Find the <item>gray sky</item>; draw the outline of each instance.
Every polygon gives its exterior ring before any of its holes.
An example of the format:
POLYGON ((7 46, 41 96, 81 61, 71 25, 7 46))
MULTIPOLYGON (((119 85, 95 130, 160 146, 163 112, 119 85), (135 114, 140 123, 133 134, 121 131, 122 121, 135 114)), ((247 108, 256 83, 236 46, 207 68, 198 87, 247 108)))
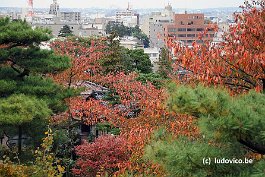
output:
MULTIPOLYGON (((57 1, 61 7, 84 8, 95 7, 112 8, 110 7, 119 8, 126 8, 129 1, 132 8, 152 8, 163 7, 169 2, 172 4, 173 8, 201 8, 224 7, 237 7, 241 5, 243 5, 244 0, 168 0, 114 0, 57 0, 57 1)), ((25 7, 27 4, 27 0, 0 0, 0 6, 3 7, 25 7)), ((54 1, 52 0, 33 0, 34 2, 34 7, 38 7, 49 8, 49 5, 54 1)))

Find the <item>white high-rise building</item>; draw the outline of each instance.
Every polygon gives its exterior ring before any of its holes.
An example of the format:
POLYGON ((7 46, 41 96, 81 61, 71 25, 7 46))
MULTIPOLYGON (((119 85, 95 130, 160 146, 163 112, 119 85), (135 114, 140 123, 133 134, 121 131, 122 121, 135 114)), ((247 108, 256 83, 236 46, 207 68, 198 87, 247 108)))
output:
POLYGON ((124 11, 117 11, 116 14, 116 21, 117 23, 121 23, 125 26, 132 27, 136 27, 134 26, 139 25, 139 14, 134 13, 132 9, 129 7, 129 3, 128 5, 128 8, 124 11))
POLYGON ((163 38, 164 34, 164 30, 163 25, 166 24, 173 23, 174 21, 174 13, 170 4, 168 4, 164 9, 162 12, 152 12, 150 15, 146 16, 141 27, 142 31, 149 37, 151 47, 156 47, 161 48, 164 46, 164 42, 163 38))
POLYGON ((49 14, 52 14, 56 16, 59 16, 60 12, 59 14, 59 3, 58 5, 57 0, 53 0, 53 2, 50 6, 49 14))

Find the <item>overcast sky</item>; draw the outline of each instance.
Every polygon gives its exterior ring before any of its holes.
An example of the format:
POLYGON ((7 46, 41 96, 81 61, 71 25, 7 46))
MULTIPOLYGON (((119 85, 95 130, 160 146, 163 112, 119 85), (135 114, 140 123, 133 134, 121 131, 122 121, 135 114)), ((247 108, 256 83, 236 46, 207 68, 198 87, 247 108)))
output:
MULTIPOLYGON (((58 4, 59 2, 60 7, 73 8, 87 8, 91 7, 114 8, 126 8, 129 1, 132 8, 159 8, 164 7, 169 1, 173 8, 202 8, 225 7, 237 7, 241 5, 243 5, 244 0, 168 0, 114 0, 57 0, 58 4)), ((27 4, 27 0, 0 0, 0 6, 3 7, 25 7, 27 4)), ((33 0, 34 2, 34 7, 50 8, 49 7, 49 5, 54 1, 52 0, 33 0)))

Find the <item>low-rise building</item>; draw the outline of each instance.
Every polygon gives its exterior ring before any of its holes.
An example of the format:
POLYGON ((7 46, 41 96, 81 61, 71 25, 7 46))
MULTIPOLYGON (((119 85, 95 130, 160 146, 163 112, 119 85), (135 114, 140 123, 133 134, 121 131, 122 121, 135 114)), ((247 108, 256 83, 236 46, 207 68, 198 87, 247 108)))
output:
POLYGON ((120 41, 120 46, 122 46, 130 50, 139 49, 144 49, 144 46, 142 42, 138 39, 134 37, 130 36, 126 36, 124 37, 119 39, 120 41))
POLYGON ((96 26, 84 26, 80 24, 68 23, 59 23, 53 24, 55 23, 49 24, 43 24, 39 23, 41 24, 35 24, 32 26, 36 27, 47 28, 51 30, 53 35, 53 36, 57 37, 58 36, 61 29, 64 25, 68 25, 73 33, 73 35, 82 37, 97 36, 104 36, 106 35, 104 29, 100 28, 99 28, 96 26))
POLYGON ((148 54, 150 60, 153 66, 153 70, 154 72, 158 71, 159 65, 160 49, 158 48, 144 48, 144 53, 148 54))
POLYGON ((81 20, 81 12, 60 12, 60 20, 66 22, 80 22, 81 20))

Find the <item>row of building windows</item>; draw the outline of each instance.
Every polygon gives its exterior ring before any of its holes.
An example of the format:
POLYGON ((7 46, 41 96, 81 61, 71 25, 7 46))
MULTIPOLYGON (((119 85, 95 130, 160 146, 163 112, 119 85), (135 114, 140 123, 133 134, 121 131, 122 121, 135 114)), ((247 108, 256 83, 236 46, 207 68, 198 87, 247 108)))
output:
POLYGON ((190 44, 194 42, 199 43, 203 43, 203 40, 180 40, 184 43, 190 43, 190 44))
MULTIPOLYGON (((199 37, 199 35, 197 34, 179 34, 177 35, 173 34, 169 34, 169 37, 176 37, 174 36, 179 37, 199 37)), ((205 34, 205 37, 214 37, 214 34, 205 34)))
POLYGON ((182 21, 179 23, 182 25, 192 25, 193 23, 193 21, 185 23, 182 21))
POLYGON ((188 16, 188 19, 203 19, 205 17, 201 16, 188 16))
MULTIPOLYGON (((203 28, 169 28, 168 31, 169 32, 185 31, 201 31, 199 32, 206 30, 203 28)), ((213 31, 213 29, 208 29, 208 31, 213 31)))

